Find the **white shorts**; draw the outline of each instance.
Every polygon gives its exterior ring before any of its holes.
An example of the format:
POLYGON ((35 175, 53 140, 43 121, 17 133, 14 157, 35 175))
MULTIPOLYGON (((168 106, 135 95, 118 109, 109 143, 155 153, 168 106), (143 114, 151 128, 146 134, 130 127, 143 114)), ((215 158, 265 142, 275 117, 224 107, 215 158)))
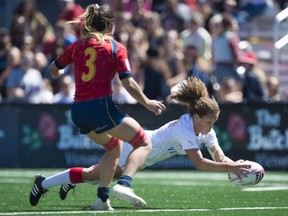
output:
MULTIPOLYGON (((123 148, 119 159, 119 163, 118 164, 121 169, 124 170, 126 162, 126 160, 128 156, 133 149, 133 148, 129 143, 125 142, 123 144, 123 148)), ((153 131, 151 130, 145 130, 145 132, 149 138, 150 140, 150 137, 153 131)), ((148 165, 145 165, 145 161, 142 167, 141 167, 142 169, 148 165)))

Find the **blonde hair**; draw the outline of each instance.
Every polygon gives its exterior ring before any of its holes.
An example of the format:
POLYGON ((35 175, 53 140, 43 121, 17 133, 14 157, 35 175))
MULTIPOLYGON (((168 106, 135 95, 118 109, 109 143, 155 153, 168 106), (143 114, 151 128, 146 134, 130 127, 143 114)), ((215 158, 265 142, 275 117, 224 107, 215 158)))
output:
POLYGON ((219 105, 215 99, 210 97, 208 93, 207 89, 205 85, 202 81, 195 77, 191 76, 192 77, 188 77, 187 82, 182 82, 179 87, 179 88, 176 92, 172 93, 171 98, 177 100, 178 102, 186 104, 188 107, 189 113, 192 115, 196 114, 202 117, 210 114, 219 113, 220 111, 219 105))
POLYGON ((110 25, 114 23, 115 18, 113 13, 111 9, 108 7, 104 6, 100 6, 97 4, 92 4, 87 7, 82 15, 81 15, 76 19, 72 21, 66 22, 69 23, 74 23, 81 24, 82 27, 81 32, 82 38, 89 38, 94 37, 98 39, 102 44, 106 41, 104 40, 109 40, 113 38, 111 34, 110 36, 111 30, 111 26, 110 25))

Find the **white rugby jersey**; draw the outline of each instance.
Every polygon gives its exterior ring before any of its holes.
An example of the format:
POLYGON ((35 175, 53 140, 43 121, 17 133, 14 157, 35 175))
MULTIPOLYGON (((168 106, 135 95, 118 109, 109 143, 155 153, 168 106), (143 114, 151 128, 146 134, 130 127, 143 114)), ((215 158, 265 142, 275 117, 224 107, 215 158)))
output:
MULTIPOLYGON (((200 149, 200 144, 204 144, 206 148, 210 148, 214 145, 219 143, 215 132, 213 128, 208 134, 204 135, 200 134, 196 136, 193 125, 192 117, 188 114, 184 114, 177 120, 172 121, 153 131, 149 130, 145 131, 151 140, 152 144, 152 149, 150 153, 144 163, 142 169, 155 163, 177 155, 186 155, 185 150, 192 149, 200 149)), ((119 164, 120 167, 123 168, 125 164, 127 156, 133 150, 132 146, 128 143, 124 143, 122 152, 120 157, 119 164)))

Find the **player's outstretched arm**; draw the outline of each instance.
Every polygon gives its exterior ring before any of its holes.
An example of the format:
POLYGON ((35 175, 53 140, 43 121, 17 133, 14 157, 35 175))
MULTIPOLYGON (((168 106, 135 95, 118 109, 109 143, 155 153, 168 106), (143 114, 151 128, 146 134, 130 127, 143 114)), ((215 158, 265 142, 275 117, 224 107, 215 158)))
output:
POLYGON ((250 172, 248 168, 250 166, 244 163, 238 164, 240 163, 238 163, 216 162, 206 158, 204 158, 200 150, 198 149, 188 149, 190 150, 185 150, 187 155, 194 165, 195 165, 196 169, 205 171, 216 172, 232 172, 240 176, 244 176, 248 173, 250 172))

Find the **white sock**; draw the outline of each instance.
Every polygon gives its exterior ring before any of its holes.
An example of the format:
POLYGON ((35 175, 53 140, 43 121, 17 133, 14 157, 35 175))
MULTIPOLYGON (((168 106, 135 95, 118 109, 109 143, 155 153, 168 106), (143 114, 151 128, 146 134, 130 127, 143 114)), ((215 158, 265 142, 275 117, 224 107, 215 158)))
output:
POLYGON ((44 189, 48 189, 54 186, 58 185, 67 184, 71 184, 70 178, 69 175, 70 169, 64 171, 60 173, 58 173, 56 174, 46 178, 41 184, 44 189))

